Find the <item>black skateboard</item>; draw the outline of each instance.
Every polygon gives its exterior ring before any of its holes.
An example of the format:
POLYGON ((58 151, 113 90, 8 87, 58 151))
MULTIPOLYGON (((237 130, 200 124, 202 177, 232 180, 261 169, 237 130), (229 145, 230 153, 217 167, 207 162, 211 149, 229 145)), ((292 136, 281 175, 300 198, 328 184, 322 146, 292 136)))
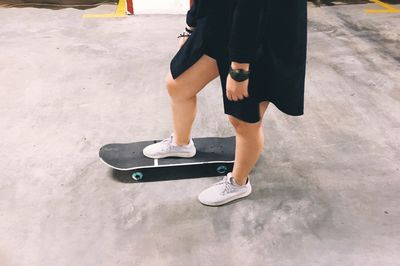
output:
POLYGON ((228 137, 214 137, 192 138, 196 149, 196 155, 190 158, 172 157, 154 159, 146 157, 143 153, 143 149, 147 146, 154 143, 160 142, 162 140, 143 141, 131 143, 117 143, 104 145, 99 151, 99 155, 103 163, 112 168, 121 171, 130 171, 131 177, 137 181, 141 180, 143 181, 190 178, 218 176, 225 175, 233 169, 235 153, 235 136, 228 137))

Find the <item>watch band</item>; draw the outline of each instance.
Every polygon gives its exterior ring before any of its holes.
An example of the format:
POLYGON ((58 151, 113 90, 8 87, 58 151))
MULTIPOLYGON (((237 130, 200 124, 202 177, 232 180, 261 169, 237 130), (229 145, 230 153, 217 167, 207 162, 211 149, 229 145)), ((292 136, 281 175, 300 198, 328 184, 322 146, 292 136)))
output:
POLYGON ((232 69, 232 68, 230 65, 229 72, 230 76, 236 81, 240 82, 245 80, 249 78, 250 72, 250 70, 238 69, 232 69))

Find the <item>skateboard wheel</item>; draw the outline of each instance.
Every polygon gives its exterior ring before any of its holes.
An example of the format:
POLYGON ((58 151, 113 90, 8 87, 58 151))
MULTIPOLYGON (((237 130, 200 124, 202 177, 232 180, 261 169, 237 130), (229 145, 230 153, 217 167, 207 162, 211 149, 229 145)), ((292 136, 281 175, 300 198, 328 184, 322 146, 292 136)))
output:
POLYGON ((225 166, 218 166, 217 168, 217 172, 221 174, 225 174, 227 171, 227 167, 225 166))
POLYGON ((136 172, 132 173, 132 178, 137 181, 142 179, 143 178, 143 174, 140 172, 136 172))

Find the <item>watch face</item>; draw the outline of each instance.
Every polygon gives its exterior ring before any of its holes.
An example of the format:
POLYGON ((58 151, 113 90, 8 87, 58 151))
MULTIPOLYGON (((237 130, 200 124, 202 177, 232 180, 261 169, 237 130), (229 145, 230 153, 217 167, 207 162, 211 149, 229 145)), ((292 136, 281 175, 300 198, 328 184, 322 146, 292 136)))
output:
POLYGON ((236 81, 243 81, 247 79, 248 77, 248 75, 241 73, 233 72, 229 72, 231 73, 231 77, 236 81))
POLYGON ((240 69, 234 70, 230 67, 230 71, 229 72, 233 80, 234 79, 236 81, 243 81, 249 78, 249 73, 248 71, 244 72, 240 69))

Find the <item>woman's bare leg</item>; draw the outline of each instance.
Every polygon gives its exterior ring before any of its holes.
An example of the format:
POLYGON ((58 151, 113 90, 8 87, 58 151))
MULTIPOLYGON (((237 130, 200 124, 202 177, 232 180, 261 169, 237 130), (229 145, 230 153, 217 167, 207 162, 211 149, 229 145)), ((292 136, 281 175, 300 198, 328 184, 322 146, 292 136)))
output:
POLYGON ((234 167, 232 171, 232 174, 237 184, 242 185, 246 184, 247 177, 252 169, 256 163, 260 155, 263 150, 264 144, 264 137, 262 125, 262 120, 265 112, 269 104, 268 100, 260 103, 260 121, 256 123, 248 123, 244 121, 235 118, 235 117, 228 115, 229 120, 234 127, 236 132, 236 139, 235 158, 234 167))
POLYGON ((177 145, 187 145, 190 139, 192 126, 195 119, 197 108, 197 93, 203 89, 207 84, 219 76, 219 73, 216 60, 204 54, 199 60, 174 80, 169 70, 165 80, 170 98, 170 103, 173 119, 174 133, 176 137, 175 142, 176 140, 177 145))

